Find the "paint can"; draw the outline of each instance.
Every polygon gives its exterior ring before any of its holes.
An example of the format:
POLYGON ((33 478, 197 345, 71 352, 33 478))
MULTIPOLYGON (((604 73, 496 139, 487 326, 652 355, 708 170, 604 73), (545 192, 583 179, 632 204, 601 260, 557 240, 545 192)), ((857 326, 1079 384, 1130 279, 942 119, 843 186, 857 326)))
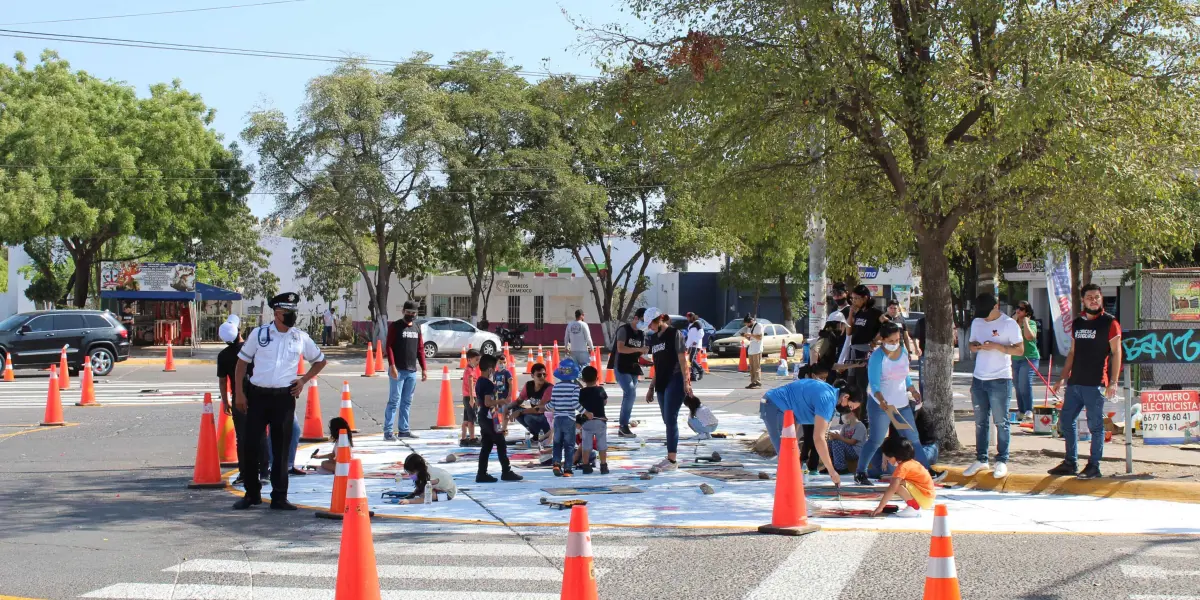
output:
POLYGON ((1053 407, 1036 406, 1032 409, 1034 414, 1033 421, 1033 434, 1048 435, 1052 433, 1055 420, 1053 407))

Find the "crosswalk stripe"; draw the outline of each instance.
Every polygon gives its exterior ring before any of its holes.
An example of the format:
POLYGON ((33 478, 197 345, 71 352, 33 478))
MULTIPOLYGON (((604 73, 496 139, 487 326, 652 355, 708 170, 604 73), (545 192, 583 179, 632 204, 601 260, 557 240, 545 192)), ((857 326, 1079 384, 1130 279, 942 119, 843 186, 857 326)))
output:
MULTIPOLYGON (((536 545, 493 543, 450 543, 438 544, 381 542, 374 545, 376 555, 413 556, 438 556, 455 557, 474 556, 543 557, 565 557, 566 545, 536 545)), ((338 547, 333 545, 286 543, 263 541, 240 546, 249 551, 271 551, 296 554, 324 554, 337 555, 338 547)), ((627 559, 636 557, 646 549, 642 546, 612 546, 598 545, 593 548, 593 556, 597 558, 616 559, 627 559)))
POLYGON ((746 596, 747 600, 770 600, 794 596, 797 590, 804 589, 804 598, 814 600, 836 600, 849 580, 845 578, 830 577, 829 573, 838 571, 854 573, 874 543, 877 536, 876 532, 847 532, 832 535, 806 536, 795 551, 780 563, 779 567, 746 596))
MULTIPOLYGON (((335 591, 331 589, 193 584, 149 584, 121 583, 85 594, 84 598, 155 600, 333 600, 335 591)), ((383 590, 380 597, 385 600, 558 600, 559 594, 519 592, 485 592, 417 590, 383 590)))
POLYGON ((1151 565, 1139 565, 1121 564, 1120 567, 1125 576, 1134 578, 1165 579, 1179 577, 1193 577, 1200 576, 1200 570, 1173 570, 1151 565))
POLYGON ((1178 548, 1165 548, 1161 547, 1143 548, 1138 548, 1125 547, 1121 548, 1117 548, 1115 552, 1126 554, 1141 556, 1168 557, 1200 557, 1200 551, 1195 551, 1178 548))
MULTIPOLYGON (((546 567, 523 567, 519 569, 508 567, 401 565, 377 565, 379 578, 388 579, 484 580, 551 581, 561 581, 562 573, 557 569, 546 567)), ((337 565, 283 562, 264 562, 210 559, 194 559, 163 570, 167 572, 238 573, 249 575, 264 575, 294 577, 336 577, 337 565)), ((603 571, 597 568, 597 577, 603 571)))
POLYGON ((1131 595, 1129 600, 1200 600, 1200 596, 1163 595, 1131 595))

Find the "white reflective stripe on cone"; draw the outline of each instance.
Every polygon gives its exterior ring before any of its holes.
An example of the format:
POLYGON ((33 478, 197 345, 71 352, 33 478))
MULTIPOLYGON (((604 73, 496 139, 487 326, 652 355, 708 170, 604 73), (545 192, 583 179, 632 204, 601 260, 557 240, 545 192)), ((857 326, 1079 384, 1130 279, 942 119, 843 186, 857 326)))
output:
POLYGON ((341 408, 351 408, 351 401, 347 399, 341 401, 341 408))
POLYGON ((365 481, 361 479, 348 480, 346 500, 353 499, 366 499, 365 481))
POLYGON ((350 446, 348 436, 344 432, 339 434, 337 442, 337 447, 342 448, 349 448, 350 446))
POLYGON ((795 425, 783 428, 781 437, 786 438, 796 438, 797 436, 796 432, 795 425))
POLYGON ((586 532, 569 532, 567 539, 566 557, 570 558, 585 557, 590 558, 593 556, 590 542, 590 534, 586 532))
POLYGON ((956 567, 954 557, 942 558, 929 557, 927 567, 927 578, 948 579, 957 578, 956 567))
POLYGON ((335 476, 348 477, 349 473, 349 464, 345 462, 337 462, 335 468, 335 476))
POLYGON ((951 537, 951 531, 944 517, 935 517, 932 532, 932 537, 942 537, 946 538, 951 537))
POLYGON ((202 414, 213 414, 214 410, 211 402, 205 402, 203 406, 202 414))

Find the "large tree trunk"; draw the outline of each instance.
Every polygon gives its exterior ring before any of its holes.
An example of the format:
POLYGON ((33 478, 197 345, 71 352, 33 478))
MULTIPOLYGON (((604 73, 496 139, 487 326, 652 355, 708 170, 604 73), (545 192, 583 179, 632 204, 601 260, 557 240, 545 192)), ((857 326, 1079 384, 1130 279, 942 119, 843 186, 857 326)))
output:
POLYGON ((1071 286, 1071 299, 1072 315, 1076 315, 1080 313, 1081 309, 1080 302, 1080 293, 1083 283, 1081 277, 1081 264, 1082 262, 1079 248, 1074 244, 1068 244, 1068 251, 1071 286))
POLYGON ((88 297, 92 263, 94 258, 94 253, 89 251, 82 251, 73 256, 75 269, 74 276, 73 303, 76 308, 84 308, 88 297))
POLYGON ((389 323, 389 316, 387 306, 390 289, 390 282, 392 271, 389 262, 385 259, 379 261, 379 266, 376 272, 374 324, 374 338, 379 341, 387 340, 387 335, 389 323))
POLYGON ((796 332, 795 323, 791 305, 789 292, 787 284, 787 274, 781 274, 778 281, 782 306, 782 313, 783 325, 791 331, 796 332))
POLYGON ((998 301, 999 273, 999 239, 997 234, 999 225, 998 214, 994 211, 983 214, 983 231, 978 243, 978 250, 976 255, 977 275, 975 289, 977 295, 987 293, 995 295, 998 301))
POLYGON ((946 240, 938 239, 933 232, 918 232, 918 247, 924 291, 924 304, 926 323, 926 341, 922 377, 924 381, 924 404, 932 413, 941 447, 947 450, 955 450, 961 447, 955 428, 952 383, 953 378, 954 334, 953 312, 949 282, 949 262, 944 252, 946 240))

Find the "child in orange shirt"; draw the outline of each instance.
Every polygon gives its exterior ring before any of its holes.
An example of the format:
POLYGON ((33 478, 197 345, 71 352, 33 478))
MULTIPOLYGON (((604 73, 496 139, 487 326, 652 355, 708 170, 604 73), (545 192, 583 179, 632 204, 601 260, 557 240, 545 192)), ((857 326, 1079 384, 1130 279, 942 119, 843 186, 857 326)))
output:
POLYGON ((883 443, 881 451, 887 463, 894 468, 888 488, 872 516, 879 516, 891 498, 898 496, 908 504, 895 516, 906 518, 921 517, 921 511, 933 508, 936 493, 933 481, 927 469, 915 459, 915 450, 911 442, 906 439, 897 437, 889 437, 883 443))
POLYGON ((476 419, 477 417, 476 384, 480 376, 479 366, 481 354, 477 349, 469 349, 466 354, 467 360, 467 366, 462 376, 463 409, 460 439, 460 446, 477 446, 481 443, 475 434, 476 419))

